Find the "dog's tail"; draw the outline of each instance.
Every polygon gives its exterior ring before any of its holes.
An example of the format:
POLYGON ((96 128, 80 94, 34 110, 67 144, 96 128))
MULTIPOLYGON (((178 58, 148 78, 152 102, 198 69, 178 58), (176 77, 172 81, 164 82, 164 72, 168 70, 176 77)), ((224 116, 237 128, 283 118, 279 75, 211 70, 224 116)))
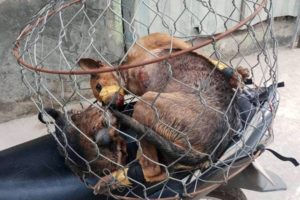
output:
POLYGON ((184 149, 174 144, 157 133, 151 129, 139 123, 139 122, 132 118, 120 112, 115 110, 111 110, 113 114, 117 117, 120 123, 132 129, 138 136, 143 137, 149 142, 155 145, 159 151, 164 152, 164 154, 173 160, 178 160, 178 163, 188 166, 201 166, 204 162, 207 163, 207 162, 211 163, 212 161, 209 155, 204 153, 197 153, 190 151, 184 149))
POLYGON ((44 108, 43 111, 42 111, 38 114, 38 118, 40 122, 45 123, 43 124, 51 123, 51 121, 45 121, 45 113, 50 116, 56 121, 62 116, 62 113, 52 108, 44 108))

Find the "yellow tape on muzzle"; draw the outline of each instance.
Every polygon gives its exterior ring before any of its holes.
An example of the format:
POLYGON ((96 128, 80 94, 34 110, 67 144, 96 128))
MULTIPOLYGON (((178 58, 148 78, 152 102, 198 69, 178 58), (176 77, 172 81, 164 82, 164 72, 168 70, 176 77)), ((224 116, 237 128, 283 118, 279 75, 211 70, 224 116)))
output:
POLYGON ((130 186, 131 184, 131 183, 128 178, 127 174, 128 172, 128 168, 123 169, 125 170, 119 170, 115 172, 112 173, 113 176, 121 185, 126 186, 130 186))
POLYGON ((230 67, 226 64, 220 61, 216 60, 214 60, 210 59, 211 62, 215 65, 218 70, 222 72, 224 76, 228 79, 231 79, 233 77, 234 73, 234 69, 230 67))
POLYGON ((124 96, 125 94, 124 90, 119 86, 117 85, 113 85, 109 86, 106 86, 102 88, 99 94, 99 97, 102 102, 107 103, 110 99, 115 93, 119 93, 120 95, 124 96))
POLYGON ((228 66, 222 62, 217 60, 214 60, 210 59, 211 62, 216 66, 218 70, 222 71, 227 68, 228 68, 228 66))

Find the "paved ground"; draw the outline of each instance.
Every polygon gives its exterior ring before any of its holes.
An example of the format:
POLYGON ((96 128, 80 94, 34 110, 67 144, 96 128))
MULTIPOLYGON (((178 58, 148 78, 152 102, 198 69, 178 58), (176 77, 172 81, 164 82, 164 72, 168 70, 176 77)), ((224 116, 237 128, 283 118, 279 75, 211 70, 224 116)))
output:
MULTIPOLYGON (((280 49, 279 54, 279 80, 284 81, 286 86, 279 90, 281 98, 279 109, 274 122, 274 142, 269 146, 273 149, 276 150, 284 155, 295 157, 300 161, 300 102, 300 68, 299 64, 300 54, 300 49, 280 49)), ((300 200, 300 167, 296 168, 289 163, 283 162, 277 159, 269 153, 264 153, 258 160, 265 168, 275 172, 284 180, 287 185, 288 189, 287 191, 281 191, 268 193, 246 192, 247 195, 250 200, 262 200, 266 199, 279 200, 300 200)))
MULTIPOLYGON (((298 134, 300 133, 300 82, 300 68, 299 64, 300 56, 300 49, 296 49, 292 50, 288 49, 280 49, 279 54, 279 69, 280 80, 284 80, 287 87, 280 89, 281 98, 281 102, 274 125, 275 136, 274 141, 271 147, 284 155, 296 157, 300 161, 300 138, 298 134)), ((265 193, 261 193, 246 191, 245 192, 249 200, 296 200, 300 199, 300 168, 295 168, 289 163, 283 162, 277 159, 269 153, 265 153, 258 159, 262 166, 278 174, 286 183, 288 187, 288 191, 284 191, 265 193)), ((0 125, 0 150, 4 149, 9 147, 38 137, 47 133, 45 127, 39 123, 36 116, 28 116, 30 117, 15 120, 1 124, 0 125)))

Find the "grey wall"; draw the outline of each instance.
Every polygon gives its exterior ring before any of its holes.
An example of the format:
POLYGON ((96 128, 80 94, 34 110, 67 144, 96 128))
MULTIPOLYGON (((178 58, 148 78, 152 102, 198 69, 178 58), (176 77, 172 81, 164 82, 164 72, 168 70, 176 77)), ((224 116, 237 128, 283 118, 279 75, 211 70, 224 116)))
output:
MULTIPOLYGON (((135 29, 135 33, 139 36, 147 35, 150 32, 155 32, 162 31, 172 33, 179 37, 185 37, 193 35, 202 35, 202 36, 220 33, 225 31, 229 28, 235 26, 240 21, 253 13, 254 8, 258 7, 257 2, 263 2, 261 1, 237 0, 232 1, 228 0, 216 0, 202 1, 188 0, 184 1, 180 0, 163 0, 159 1, 145 0, 130 0, 132 1, 124 0, 122 2, 127 5, 126 12, 131 13, 131 16, 134 16, 134 20, 128 19, 132 24, 135 29)), ((268 0, 267 8, 270 8, 272 1, 272 14, 274 17, 289 16, 297 16, 300 4, 300 1, 296 0, 268 0)), ((267 18, 267 13, 263 9, 251 22, 252 25, 264 20, 267 18)), ((246 29, 244 25, 241 29, 246 29)))
MULTIPOLYGON (((36 56, 37 62, 41 65, 45 66, 50 69, 70 70, 69 66, 73 67, 77 67, 76 61, 80 57, 87 57, 102 58, 110 62, 114 62, 120 59, 124 55, 123 30, 121 20, 116 16, 121 14, 121 4, 116 0, 107 8, 107 1, 90 0, 84 7, 85 12, 82 12, 83 4, 78 4, 63 10, 62 14, 63 22, 61 22, 58 14, 51 18, 47 18, 47 23, 44 29, 36 28, 27 45, 36 44, 37 51, 33 53, 34 49, 32 45, 25 52, 22 49, 25 45, 21 42, 21 53, 24 52, 27 63, 34 65, 37 64, 33 56, 36 56), (98 21, 99 13, 103 13, 101 20, 98 21), (61 33, 63 23, 65 34, 61 33), (78 10, 81 10, 80 14, 76 15, 78 10), (73 19, 72 23, 68 25, 68 22, 73 19), (61 41, 60 48, 56 48, 61 41), (53 50, 52 54, 47 54, 53 50)), ((0 65, 0 122, 23 116, 29 113, 37 113, 37 108, 30 99, 34 99, 38 106, 64 105, 74 101, 82 100, 91 97, 91 92, 87 89, 89 76, 64 76, 41 74, 36 74, 26 69, 22 69, 23 75, 21 77, 21 69, 12 55, 13 44, 22 29, 30 20, 47 2, 43 0, 1 0, 0 5, 0 54, 1 58, 0 65), (26 85, 23 84, 25 79, 26 85)))
POLYGON ((25 24, 39 9, 45 2, 44 1, 30 0, 2 0, 0 3, 0 73, 0 122, 6 121, 32 112, 36 108, 29 100, 27 88, 22 84, 20 70, 12 54, 12 45, 18 35, 20 30, 25 24))

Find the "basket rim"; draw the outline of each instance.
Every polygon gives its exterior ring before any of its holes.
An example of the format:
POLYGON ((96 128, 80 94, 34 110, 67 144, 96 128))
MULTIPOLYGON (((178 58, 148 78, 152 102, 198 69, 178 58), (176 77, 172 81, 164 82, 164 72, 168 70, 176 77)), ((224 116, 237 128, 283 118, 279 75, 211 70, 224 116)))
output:
MULTIPOLYGON (((233 172, 229 175, 228 180, 232 179, 249 166, 252 162, 252 160, 257 159, 263 152, 263 150, 258 150, 252 154, 251 157, 245 157, 235 162, 243 161, 243 164, 237 170, 233 172)), ((194 197, 202 193, 206 193, 207 194, 217 188, 222 184, 219 183, 212 183, 208 186, 194 192, 190 193, 187 193, 192 197, 194 197)), ((140 198, 122 196, 118 195, 114 195, 114 197, 125 200, 136 200, 140 198)), ((178 196, 175 196, 171 197, 159 198, 162 200, 177 200, 182 199, 178 196)))
POLYGON ((83 75, 101 73, 125 70, 142 66, 159 62, 182 55, 183 54, 196 50, 200 48, 208 45, 216 41, 218 41, 237 30, 255 17, 266 5, 268 0, 263 0, 259 5, 256 10, 254 10, 252 14, 245 18, 236 25, 224 32, 210 39, 205 40, 199 44, 189 48, 175 52, 173 52, 168 55, 155 58, 145 61, 137 63, 132 64, 128 64, 116 65, 112 67, 102 67, 98 69, 88 70, 52 70, 44 66, 44 67, 38 65, 34 66, 28 63, 23 59, 20 53, 20 44, 21 40, 25 38, 29 32, 31 32, 34 27, 39 25, 43 20, 45 18, 54 15, 58 12, 74 4, 82 2, 82 0, 74 0, 71 2, 63 5, 58 9, 54 11, 50 12, 45 16, 37 18, 36 20, 29 24, 23 29, 22 29, 20 34, 17 38, 14 44, 12 51, 13 56, 17 59, 18 64, 28 69, 36 72, 40 72, 49 74, 68 75, 83 75))

